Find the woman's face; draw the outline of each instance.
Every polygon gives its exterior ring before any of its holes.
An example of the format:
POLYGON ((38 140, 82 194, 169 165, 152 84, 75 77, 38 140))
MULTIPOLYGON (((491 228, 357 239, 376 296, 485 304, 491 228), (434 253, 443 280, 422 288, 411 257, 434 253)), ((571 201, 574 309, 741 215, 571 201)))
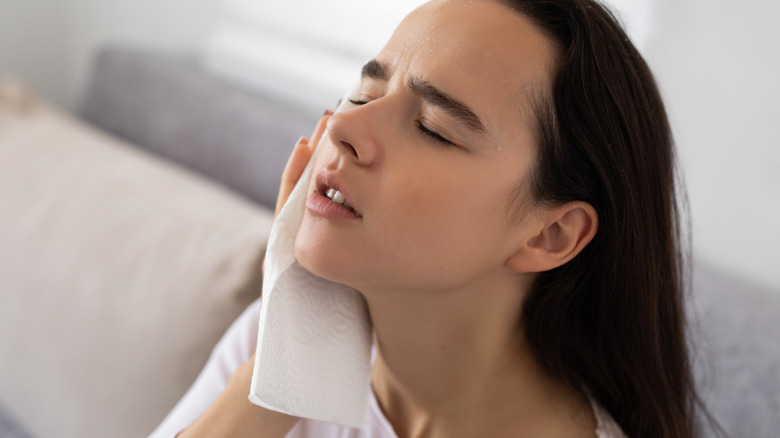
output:
POLYGON ((505 262, 533 232, 535 220, 532 212, 518 223, 513 215, 519 187, 521 197, 528 194, 522 184, 534 160, 533 120, 528 106, 529 98, 549 86, 555 51, 551 43, 524 17, 497 2, 474 0, 447 0, 430 2, 408 15, 376 58, 364 67, 362 83, 347 109, 331 117, 315 163, 306 210, 294 247, 300 264, 317 275, 361 289, 445 290, 478 286, 508 272, 505 262), (337 188, 354 208, 355 214, 327 198, 329 188, 337 188))

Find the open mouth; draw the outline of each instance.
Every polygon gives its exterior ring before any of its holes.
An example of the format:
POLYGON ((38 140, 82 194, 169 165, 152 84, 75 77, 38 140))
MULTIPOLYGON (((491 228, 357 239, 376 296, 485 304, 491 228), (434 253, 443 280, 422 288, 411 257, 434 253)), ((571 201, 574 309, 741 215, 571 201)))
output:
POLYGON ((343 206, 352 212, 358 214, 352 207, 341 192, 335 189, 331 188, 327 188, 324 193, 325 196, 333 202, 342 206, 343 206))
POLYGON ((319 206, 325 210, 319 211, 327 216, 335 213, 334 217, 353 218, 362 218, 362 216, 348 199, 352 200, 346 187, 340 176, 331 171, 326 168, 322 168, 317 174, 315 185, 315 191, 319 198, 319 206))

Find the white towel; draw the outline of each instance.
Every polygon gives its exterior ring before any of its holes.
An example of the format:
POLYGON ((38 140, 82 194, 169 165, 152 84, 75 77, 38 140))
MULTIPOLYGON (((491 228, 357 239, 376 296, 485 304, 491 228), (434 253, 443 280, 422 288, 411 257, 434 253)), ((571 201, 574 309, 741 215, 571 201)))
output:
POLYGON ((307 189, 316 155, 319 149, 318 145, 313 156, 274 223, 269 240, 266 256, 261 309, 255 363, 249 398, 251 402, 266 408, 296 416, 335 423, 351 427, 365 427, 368 417, 370 382, 371 327, 364 299, 361 294, 352 288, 317 277, 300 266, 294 257, 294 242, 304 214, 307 189))

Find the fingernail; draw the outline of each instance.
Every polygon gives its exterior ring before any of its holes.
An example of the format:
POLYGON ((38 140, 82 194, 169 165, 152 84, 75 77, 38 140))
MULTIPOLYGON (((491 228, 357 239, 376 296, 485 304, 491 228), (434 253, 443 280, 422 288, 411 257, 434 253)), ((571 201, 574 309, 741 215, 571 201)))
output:
POLYGON ((328 109, 326 109, 323 115, 324 116, 330 116, 334 114, 334 112, 332 110, 328 109))

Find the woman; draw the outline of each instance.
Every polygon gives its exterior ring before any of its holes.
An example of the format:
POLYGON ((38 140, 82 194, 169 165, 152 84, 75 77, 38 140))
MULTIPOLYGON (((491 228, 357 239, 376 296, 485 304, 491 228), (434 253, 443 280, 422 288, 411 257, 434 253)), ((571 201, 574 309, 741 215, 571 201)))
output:
MULTIPOLYGON (((178 436, 256 436, 597 437, 687 437, 693 435, 693 391, 684 335, 682 271, 672 143, 665 112, 650 71, 610 14, 593 1, 434 0, 409 14, 377 57, 365 65, 360 90, 351 100, 353 107, 330 117, 316 162, 306 212, 295 244, 298 263, 317 275, 352 286, 365 296, 374 329, 376 356, 371 382, 376 404, 370 429, 362 432, 275 413, 250 404, 246 398, 251 372, 251 339, 237 342, 240 324, 225 335, 235 347, 218 347, 211 361, 240 365, 227 382, 202 376, 176 410, 206 411, 178 436)), ((322 134, 322 125, 310 141, 300 141, 286 169, 279 203, 283 203, 322 134)))

